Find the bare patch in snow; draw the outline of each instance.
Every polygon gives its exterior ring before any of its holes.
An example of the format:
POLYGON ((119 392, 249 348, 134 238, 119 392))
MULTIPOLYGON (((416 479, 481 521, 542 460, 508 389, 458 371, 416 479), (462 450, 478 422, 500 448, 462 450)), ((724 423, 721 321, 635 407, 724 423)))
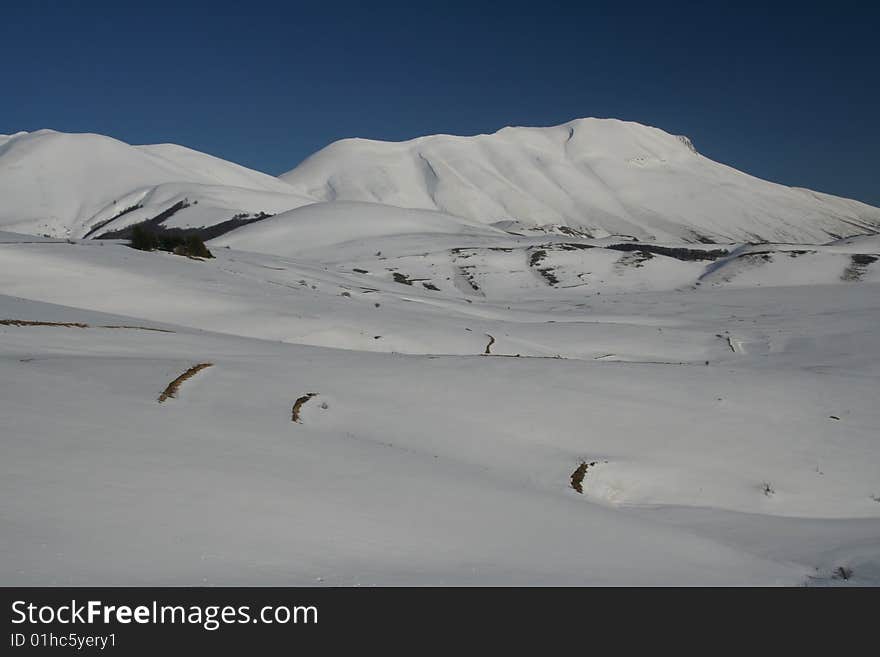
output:
POLYGON ((189 379, 202 370, 212 366, 212 363, 201 363, 191 367, 168 384, 158 398, 159 404, 170 398, 176 398, 177 393, 182 383, 189 379))

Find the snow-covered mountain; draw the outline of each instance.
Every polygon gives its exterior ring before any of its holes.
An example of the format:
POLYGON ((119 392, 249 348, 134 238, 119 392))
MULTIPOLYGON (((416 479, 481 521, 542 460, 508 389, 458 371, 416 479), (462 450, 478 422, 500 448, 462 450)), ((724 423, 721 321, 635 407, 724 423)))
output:
POLYGON ((582 119, 551 128, 505 128, 494 134, 469 137, 435 135, 398 143, 349 138, 330 145, 278 178, 174 144, 135 146, 96 134, 68 134, 47 130, 0 137, 0 227, 19 232, 64 237, 120 236, 127 226, 162 215, 164 227, 203 227, 223 224, 223 233, 245 221, 287 211, 319 201, 360 201, 412 209, 434 210, 482 224, 494 224, 516 233, 539 226, 550 232, 580 231, 589 237, 623 236, 652 241, 719 242, 756 241, 814 243, 880 231, 880 209, 855 201, 763 181, 699 155, 688 139, 635 123, 601 119, 582 119))
POLYGON ((679 138, 632 124, 584 121, 553 129, 507 129, 486 138, 431 137, 401 145, 343 141, 312 157, 284 181, 176 146, 130 146, 106 137, 45 132, 0 137, 0 527, 0 580, 11 585, 756 584, 875 585, 880 582, 880 405, 880 234, 871 234, 878 211, 862 204, 768 184, 699 157, 679 138), (112 237, 145 219, 165 228, 201 227, 213 259, 137 250, 112 237), (823 244, 745 244, 787 236, 823 244))
POLYGON ((529 225, 555 224, 582 229, 597 237, 620 234, 651 240, 719 241, 760 241, 822 243, 835 238, 880 231, 880 210, 859 202, 764 181, 699 155, 688 139, 636 123, 604 119, 582 119, 551 128, 507 127, 493 134, 470 137, 434 135, 397 143, 350 138, 331 144, 281 177, 302 194, 324 200, 368 201, 410 208, 433 209, 487 223, 512 220, 529 225))
POLYGON ((209 225, 232 218, 236 214, 273 213, 315 201, 297 195, 288 185, 276 178, 203 153, 172 144, 133 146, 109 137, 93 134, 70 134, 47 130, 0 137, 0 226, 14 231, 63 237, 80 237, 114 227, 108 225, 115 217, 126 218, 121 223, 131 223, 151 217, 184 200, 189 212, 181 212, 176 219, 187 225, 209 225))

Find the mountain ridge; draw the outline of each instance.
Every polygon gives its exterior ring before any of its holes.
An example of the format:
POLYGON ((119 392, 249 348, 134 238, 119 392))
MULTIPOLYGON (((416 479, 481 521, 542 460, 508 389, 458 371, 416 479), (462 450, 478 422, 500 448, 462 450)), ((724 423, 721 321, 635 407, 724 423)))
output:
POLYGON ((596 237, 618 233, 634 234, 641 239, 737 241, 805 241, 818 243, 859 233, 876 232, 880 226, 880 210, 860 202, 765 181, 700 155, 689 138, 628 121, 586 118, 546 128, 506 127, 494 133, 471 136, 431 135, 394 143, 356 138, 335 141, 280 177, 300 192, 323 200, 367 201, 420 209, 432 209, 489 223, 510 219, 533 225, 557 224, 594 232, 596 237))
POLYGON ((237 218, 275 215, 314 203, 334 201, 370 202, 404 209, 431 210, 484 224, 574 230, 594 239, 623 234, 640 240, 696 243, 783 242, 820 244, 850 236, 880 233, 880 208, 820 192, 765 181, 701 155, 689 138, 630 121, 585 118, 550 127, 507 126, 493 133, 470 136, 429 135, 395 143, 354 137, 330 143, 278 178, 177 144, 132 145, 95 133, 65 133, 47 129, 0 136, 0 228, 57 237, 97 237, 152 218, 184 201, 185 209, 174 216, 173 225, 180 228, 210 227, 237 218))
MULTIPOLYGON (((10 230, 61 237, 82 237, 91 232, 97 224, 127 211, 166 185, 185 185, 182 196, 196 202, 203 193, 202 187, 222 187, 228 196, 253 196, 253 192, 269 196, 283 194, 290 198, 280 205, 288 209, 314 200, 299 198, 288 185, 274 177, 186 147, 168 144, 133 146, 114 138, 92 133, 66 133, 45 129, 34 132, 17 133, 0 140, 0 197, 5 201, 0 208, 0 226, 10 230)), ((209 220, 218 222, 242 211, 278 211, 279 207, 242 206, 233 198, 219 205, 209 220)), ((167 208, 162 205, 144 209, 154 215, 167 208)), ((171 199, 169 205, 180 199, 171 199)))

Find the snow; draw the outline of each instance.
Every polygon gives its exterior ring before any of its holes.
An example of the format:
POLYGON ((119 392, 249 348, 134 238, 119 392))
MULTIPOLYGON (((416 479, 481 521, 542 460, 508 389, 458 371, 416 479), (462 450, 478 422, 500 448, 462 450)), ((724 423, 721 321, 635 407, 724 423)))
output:
MULTIPOLYGON (((511 253, 489 251, 497 244, 548 239, 440 229, 461 227, 437 212, 421 237, 411 233, 420 213, 403 212, 378 235, 349 235, 305 211, 302 230, 256 224, 241 231, 243 241, 295 244, 285 256, 210 245, 218 258, 204 262, 97 241, 0 244, 5 275, 0 317, 9 319, 85 323, 90 327, 0 326, 4 428, 0 517, 11 530, 1 536, 3 581, 24 584, 742 584, 842 583, 832 573, 840 565, 854 568, 854 583, 874 582, 880 568, 880 520, 876 392, 879 373, 877 283, 863 280, 791 287, 715 284, 639 292, 552 287, 539 276, 505 278, 511 253), (479 281, 494 279, 482 295, 396 283, 375 265, 420 260, 411 247, 448 243, 499 255, 480 264, 479 281), (183 384, 177 399, 156 403, 165 384, 200 361, 214 365, 183 384), (569 476, 582 460, 591 462, 580 495, 569 486, 569 476), (319 394, 302 407, 302 425, 289 421, 293 400, 311 391, 319 394), (495 337, 491 356, 482 355, 490 335, 495 337), (369 266, 357 259, 366 251, 375 254, 369 266)), ((358 203, 318 207, 349 227, 358 203)))
POLYGON ((559 232, 558 227, 580 229, 596 239, 616 235, 652 241, 785 242, 818 244, 855 235, 880 232, 880 210, 852 200, 763 181, 699 155, 688 139, 639 124, 606 119, 581 119, 550 128, 507 127, 491 135, 468 137, 437 135, 396 143, 351 138, 331 144, 279 179, 175 144, 132 146, 112 138, 94 134, 69 134, 48 130, 0 137, 0 226, 8 230, 60 237, 96 237, 157 216, 182 200, 188 204, 165 227, 211 227, 234 218, 277 214, 320 201, 368 202, 410 209, 433 210, 478 223, 559 232))
POLYGON ((234 247, 244 250, 283 256, 329 247, 333 249, 352 247, 370 238, 373 245, 375 238, 415 235, 422 243, 442 235, 481 236, 505 236, 504 232, 476 222, 435 211, 415 210, 362 202, 332 202, 307 205, 242 228, 215 240, 215 244, 234 247))
MULTIPOLYGON (((228 187, 227 195, 245 197, 226 204, 210 223, 217 223, 243 211, 258 211, 265 206, 276 212, 314 201, 296 194, 290 187, 278 179, 196 151, 173 145, 132 146, 106 136, 90 134, 67 134, 45 129, 32 133, 20 133, 0 142, 0 197, 4 198, 0 212, 0 224, 4 229, 60 237, 83 237, 95 226, 138 203, 149 204, 156 187, 165 183, 178 183, 177 193, 194 201, 200 200, 203 185, 228 187)), ((161 204, 148 207, 150 218, 168 207, 161 204)))
POLYGON ((301 193, 322 200, 370 201, 405 207, 434 209, 488 223, 512 219, 528 224, 560 224, 592 231, 597 238, 609 233, 634 235, 642 239, 698 241, 707 237, 721 242, 758 240, 821 243, 833 238, 880 230, 880 210, 855 201, 763 181, 697 154, 688 140, 636 123, 605 119, 581 119, 550 128, 505 128, 494 134, 471 137, 436 135, 397 143, 348 138, 330 145, 281 177, 301 193))
MULTIPOLYGON (((324 184, 292 186, 175 146, 132 147, 105 138, 36 133, 0 138, 0 165, 43 163, 26 174, 0 168, 0 179, 21 182, 0 223, 0 524, 0 578, 9 585, 540 585, 880 585, 880 409, 876 402, 880 373, 880 235, 819 239, 834 217, 813 221, 798 199, 862 213, 858 204, 761 186, 784 215, 751 215, 763 231, 796 231, 802 242, 748 243, 754 226, 718 201, 728 240, 694 243, 714 219, 668 218, 601 215, 601 231, 555 212, 508 221, 467 210, 492 206, 482 191, 454 209, 436 198, 464 200, 449 177, 423 198, 404 168, 389 168, 384 192, 358 172, 370 198, 324 201, 324 184), (230 219, 232 211, 273 214, 211 240, 212 260, 133 250, 120 240, 84 239, 97 221, 113 231, 185 201, 190 203, 165 221, 171 227, 206 226, 230 219), (69 147, 89 162, 81 174, 61 175, 65 162, 37 154, 40 142, 56 155, 69 147), (210 362, 160 405, 159 394, 189 367, 210 362), (44 230, 41 208, 56 207, 53 230, 44 230), (308 393, 318 393, 299 408, 301 422, 292 422, 292 405, 308 393), (578 493, 570 479, 582 463, 588 464, 578 493), (113 219, 123 204, 144 206, 113 219), (57 176, 36 179, 52 165, 57 176)), ((641 171, 671 167, 704 192, 714 184, 696 176, 727 171, 695 154, 684 140, 633 124, 613 123, 607 135, 590 121, 573 123, 568 148, 590 166, 619 160, 641 171)), ((512 128, 484 138, 431 137, 391 148, 432 158, 438 143, 459 153, 455 173, 511 207, 523 199, 481 179, 486 161, 514 149, 542 159, 569 130, 512 128)), ((362 149, 373 149, 375 170, 383 168, 389 145, 361 141, 334 145, 314 157, 330 169, 346 163, 357 170, 362 149)), ((512 159, 503 174, 523 189, 548 178, 512 159)), ((357 189, 355 178, 336 172, 336 191, 357 189)), ((610 196, 636 194, 621 178, 610 196)))

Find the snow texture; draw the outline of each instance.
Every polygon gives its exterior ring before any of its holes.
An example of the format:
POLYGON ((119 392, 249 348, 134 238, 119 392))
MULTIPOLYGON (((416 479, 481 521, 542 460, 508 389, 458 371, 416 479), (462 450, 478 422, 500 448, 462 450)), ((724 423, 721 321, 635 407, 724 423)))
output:
POLYGON ((327 147, 281 181, 177 146, 132 147, 105 137, 42 132, 0 138, 0 369, 0 578, 7 585, 488 585, 860 585, 880 583, 880 340, 880 238, 873 232, 878 210, 857 203, 765 183, 702 158, 682 139, 633 123, 585 120, 550 129, 513 128, 476 138, 430 137, 399 145, 350 140, 327 147), (185 198, 190 204, 166 220, 169 227, 211 226, 242 212, 271 215, 210 240, 211 261, 130 249, 123 240, 95 240, 94 225, 116 230, 164 211, 185 198))

